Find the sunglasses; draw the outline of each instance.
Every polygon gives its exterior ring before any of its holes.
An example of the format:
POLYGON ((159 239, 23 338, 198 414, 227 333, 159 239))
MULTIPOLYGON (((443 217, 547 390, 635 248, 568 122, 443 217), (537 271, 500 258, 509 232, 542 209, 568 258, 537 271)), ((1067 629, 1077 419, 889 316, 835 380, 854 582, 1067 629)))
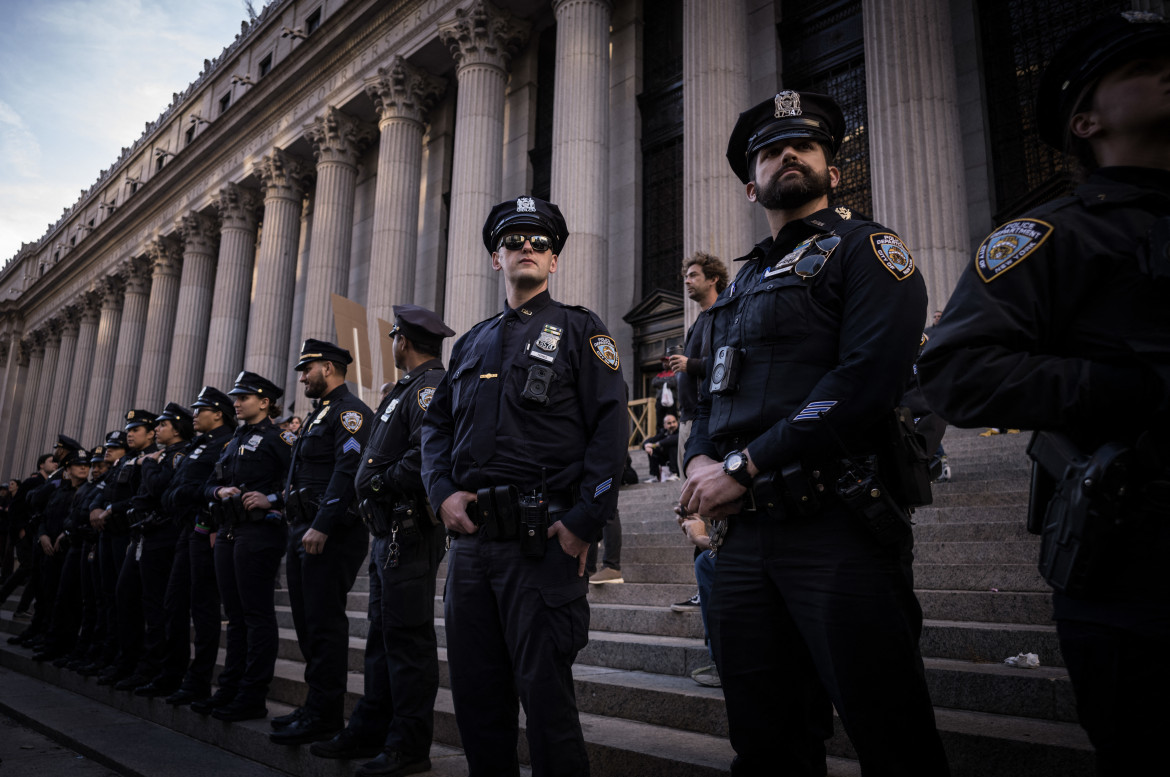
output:
POLYGON ((551 239, 544 235, 533 235, 529 236, 521 235, 511 234, 503 237, 500 244, 505 248, 513 251, 522 249, 526 241, 530 243, 533 250, 538 253, 542 253, 550 250, 552 246, 551 239))
POLYGON ((813 241, 805 255, 798 262, 792 270, 797 276, 808 279, 817 275, 823 268, 827 260, 831 254, 841 242, 841 237, 833 234, 818 235, 813 241))

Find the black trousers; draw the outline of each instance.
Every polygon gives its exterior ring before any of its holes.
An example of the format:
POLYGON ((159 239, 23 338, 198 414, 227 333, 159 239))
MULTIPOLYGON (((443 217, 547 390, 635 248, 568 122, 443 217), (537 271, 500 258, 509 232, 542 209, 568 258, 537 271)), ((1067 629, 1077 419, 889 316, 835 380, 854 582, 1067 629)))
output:
POLYGON ((80 656, 87 655, 101 635, 98 612, 97 588, 100 584, 100 575, 96 540, 86 540, 81 547, 80 570, 81 618, 77 640, 74 651, 80 656))
POLYGON ((365 650, 364 695, 354 709, 349 724, 350 730, 365 741, 384 741, 386 750, 422 758, 429 753, 433 737, 433 709, 439 685, 439 670, 434 615, 437 568, 444 555, 445 530, 438 525, 414 538, 401 540, 398 566, 388 567, 390 537, 374 539, 369 568, 370 590, 368 615, 370 623, 365 650))
POLYGON ((144 625, 142 655, 137 668, 137 673, 152 680, 157 679, 165 683, 178 683, 185 672, 189 637, 185 617, 182 631, 176 628, 171 619, 179 614, 168 608, 166 595, 171 581, 180 529, 175 523, 168 523, 147 528, 141 540, 141 555, 138 567, 141 580, 142 606, 144 625), (175 643, 181 637, 182 643, 175 643))
POLYGON ((309 687, 304 707, 311 713, 337 725, 342 723, 348 668, 349 624, 346 612, 346 600, 368 551, 369 536, 364 525, 357 522, 347 526, 335 526, 320 554, 312 555, 305 552, 300 540, 309 527, 305 525, 290 527, 288 537, 286 571, 292 611, 299 645, 306 662, 305 680, 309 687))
POLYGON ((223 607, 228 619, 225 665, 217 681, 221 688, 236 689, 236 698, 251 702, 263 702, 273 677, 278 650, 278 627, 275 613, 274 584, 286 543, 285 527, 281 522, 262 521, 243 524, 229 531, 218 531, 214 553, 215 571, 223 607))
POLYGON ((824 775, 824 743, 832 732, 831 699, 855 748, 865 775, 914 775, 942 777, 950 773, 937 731, 918 646, 923 616, 913 591, 909 546, 895 550, 879 546, 843 505, 830 503, 818 518, 781 521, 763 514, 743 514, 731 518, 727 538, 719 551, 709 615, 713 650, 726 698, 730 740, 737 754, 731 769, 734 775, 824 775))
POLYGON ((119 675, 130 675, 137 667, 142 654, 145 628, 143 605, 143 593, 139 554, 142 540, 139 536, 128 543, 118 575, 115 592, 117 618, 116 619, 118 653, 115 664, 119 675))
POLYGON ((533 775, 589 775, 589 765, 576 705, 571 665, 588 640, 587 578, 577 576, 578 561, 564 553, 555 537, 547 542, 545 556, 538 560, 524 557, 517 542, 494 542, 472 535, 456 537, 449 556, 444 608, 449 672, 457 722, 472 777, 517 775, 518 702, 522 703, 527 716, 527 735, 533 775))
MULTIPOLYGON (((168 602, 186 592, 191 625, 194 632, 194 649, 181 687, 201 695, 209 694, 220 642, 221 620, 221 600, 216 576, 214 551, 210 543, 210 536, 188 527, 184 536, 180 536, 179 547, 186 543, 186 553, 182 554, 187 565, 183 570, 177 561, 172 579, 173 587, 168 593, 168 602), (185 576, 186 587, 182 582, 185 576)), ((283 533, 281 533, 281 548, 283 551, 283 533)))
POLYGON ((82 618, 82 565, 84 550, 78 538, 72 542, 67 550, 60 551, 64 556, 62 561, 47 644, 50 649, 56 651, 71 651, 76 643, 82 618))
POLYGON ((33 633, 48 635, 51 626, 58 588, 67 552, 67 547, 61 549, 51 556, 45 554, 38 543, 34 551, 37 560, 34 565, 34 577, 37 589, 37 607, 29 628, 33 633))
POLYGON ((111 664, 116 660, 120 646, 120 636, 117 592, 117 584, 130 542, 129 534, 113 534, 108 531, 102 531, 99 536, 98 556, 101 584, 99 589, 100 607, 99 617, 104 624, 104 647, 100 658, 103 663, 111 664))

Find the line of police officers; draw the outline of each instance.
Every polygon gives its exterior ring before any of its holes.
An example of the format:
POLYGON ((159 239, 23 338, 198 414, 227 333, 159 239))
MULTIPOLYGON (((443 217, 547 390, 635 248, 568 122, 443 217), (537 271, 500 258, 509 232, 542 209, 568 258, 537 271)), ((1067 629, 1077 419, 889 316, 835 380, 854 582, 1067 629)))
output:
MULTIPOLYGON (((311 745, 322 758, 373 757, 359 774, 408 774, 428 770, 439 665, 432 613, 436 567, 449 547, 444 617, 455 716, 472 775, 517 775, 518 700, 526 710, 529 751, 535 775, 589 774, 570 666, 589 638, 584 559, 615 506, 627 439, 624 388, 616 345, 595 313, 552 300, 547 287, 569 233, 557 206, 524 196, 492 208, 482 238, 507 292, 505 308, 455 342, 448 372, 437 357, 450 331, 433 312, 413 306, 395 307, 394 355, 404 374, 373 412, 344 388, 349 353, 328 342, 306 340, 296 367, 314 407, 297 437, 272 425, 282 390, 262 376, 242 372, 228 397, 207 386, 194 403, 195 418, 173 403, 160 415, 131 410, 86 485, 86 453, 65 437, 56 453, 62 467, 31 499, 41 516, 42 600, 28 634, 43 633, 40 652, 111 684, 231 721, 262 717, 278 645, 272 588, 282 553, 309 692, 302 707, 272 721, 274 743, 311 745), (343 729, 348 637, 344 602, 367 551, 367 529, 373 533, 364 696, 343 729), (216 589, 228 617, 227 656, 216 694, 209 693, 218 631, 216 589), (187 661, 188 618, 195 623, 195 661, 187 661)), ((713 649, 727 702, 734 774, 823 775, 834 706, 867 775, 947 775, 918 648, 923 616, 913 590, 910 506, 924 502, 904 421, 893 412, 910 379, 926 313, 925 285, 910 252, 892 230, 828 205, 842 173, 832 164, 847 127, 830 96, 785 91, 741 114, 728 144, 728 162, 767 216, 771 233, 746 256, 735 279, 712 306, 710 369, 685 453, 687 479, 678 510, 718 520, 715 581, 710 608, 713 649)), ((1158 304, 1170 276, 1170 29, 1160 16, 1128 13, 1108 18, 1076 36, 1053 58, 1039 99, 1043 137, 1099 169, 1077 195, 1003 226, 985 241, 922 357, 923 390, 942 415, 964 423, 1024 426, 1070 435, 1070 460, 1033 507, 1047 521, 1043 569, 1058 588, 1057 617, 1082 721, 1098 749, 1100 774, 1133 773, 1149 760, 1166 719, 1167 588, 1158 563, 1167 546, 1166 306, 1158 304), (1061 545, 1073 520, 1079 556, 1061 545), (1107 478, 1095 491, 1085 471, 1107 478), (1114 409, 1126 395, 1137 410, 1114 409), (1084 557, 1104 558, 1086 573, 1084 557)), ((1055 444, 1040 434, 1032 454, 1049 469, 1055 444)))

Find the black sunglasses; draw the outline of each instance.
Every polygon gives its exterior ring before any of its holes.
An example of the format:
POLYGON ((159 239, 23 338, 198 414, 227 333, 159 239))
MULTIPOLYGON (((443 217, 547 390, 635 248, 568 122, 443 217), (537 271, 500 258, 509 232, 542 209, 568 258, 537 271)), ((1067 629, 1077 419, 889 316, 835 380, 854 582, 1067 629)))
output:
POLYGON ((798 261, 793 270, 797 276, 808 279, 814 277, 821 271, 830 255, 841 242, 841 237, 833 234, 818 235, 812 242, 808 252, 798 261))
POLYGON ((526 241, 530 243, 534 251, 538 253, 542 253, 550 250, 552 246, 550 238, 544 235, 533 235, 529 236, 512 234, 503 237, 501 241, 501 245, 508 250, 521 250, 526 241))

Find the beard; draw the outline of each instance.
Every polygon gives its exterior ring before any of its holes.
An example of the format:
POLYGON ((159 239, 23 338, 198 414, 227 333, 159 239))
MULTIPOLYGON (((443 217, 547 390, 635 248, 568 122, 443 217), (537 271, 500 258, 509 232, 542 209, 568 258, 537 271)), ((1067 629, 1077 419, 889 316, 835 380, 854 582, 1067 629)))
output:
POLYGON ((304 382, 304 395, 308 398, 319 398, 324 395, 326 387, 326 381, 321 375, 308 377, 310 378, 304 382))
POLYGON ((768 210, 792 210, 831 193, 831 182, 828 167, 818 173, 797 161, 781 169, 766 183, 757 186, 757 201, 768 210), (782 180, 784 174, 795 169, 800 175, 790 179, 782 180))

